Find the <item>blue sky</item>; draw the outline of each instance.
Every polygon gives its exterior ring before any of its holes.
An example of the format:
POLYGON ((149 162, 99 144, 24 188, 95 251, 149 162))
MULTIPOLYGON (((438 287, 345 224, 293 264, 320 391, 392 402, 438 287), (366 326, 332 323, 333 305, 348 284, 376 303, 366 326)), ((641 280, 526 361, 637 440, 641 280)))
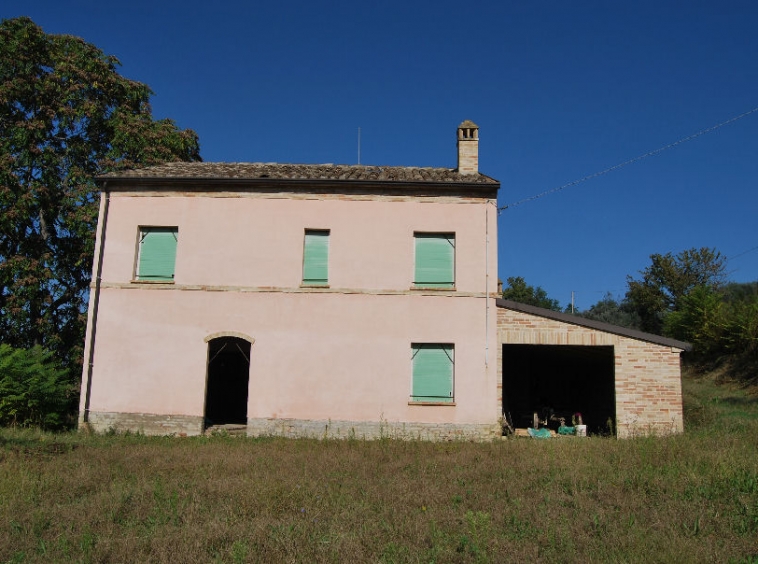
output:
MULTIPOLYGON (((368 2, 139 0, 116 4, 99 1, 36 0, 3 5, 0 18, 30 15, 46 32, 78 35, 120 59, 124 76, 147 83, 155 92, 153 107, 155 117, 168 117, 199 134, 204 161, 236 161, 356 164, 360 127, 362 164, 456 167, 455 129, 466 118, 480 125, 480 171, 501 181, 500 205, 506 205, 555 188, 653 150, 758 107, 758 3, 751 1, 545 1, 382 1, 368 2)), ((499 223, 499 277, 520 276, 566 305, 575 291, 576 305, 584 310, 608 293, 621 297, 627 280, 649 264, 649 254, 712 246, 730 258, 728 268, 732 281, 758 281, 758 112, 709 133, 610 173, 503 211, 499 223)))

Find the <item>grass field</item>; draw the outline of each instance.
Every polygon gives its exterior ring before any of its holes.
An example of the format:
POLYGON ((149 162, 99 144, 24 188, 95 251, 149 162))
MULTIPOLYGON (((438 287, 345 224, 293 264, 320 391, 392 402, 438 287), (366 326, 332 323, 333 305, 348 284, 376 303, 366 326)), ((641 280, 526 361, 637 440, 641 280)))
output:
POLYGON ((727 386, 715 387, 711 380, 685 379, 686 434, 672 437, 619 440, 606 438, 510 439, 485 444, 342 440, 334 441, 235 438, 231 437, 159 438, 134 435, 90 436, 75 433, 54 435, 27 430, 0 430, 0 562, 657 562, 725 562, 758 563, 758 398, 727 386))

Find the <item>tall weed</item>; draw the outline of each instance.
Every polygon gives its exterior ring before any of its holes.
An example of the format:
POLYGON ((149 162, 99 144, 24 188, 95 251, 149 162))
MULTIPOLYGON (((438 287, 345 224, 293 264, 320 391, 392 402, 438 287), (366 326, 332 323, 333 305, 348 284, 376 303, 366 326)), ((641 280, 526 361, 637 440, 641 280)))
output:
POLYGON ((113 435, 55 434, 15 429, 0 430, 0 562, 102 561, 125 562, 490 562, 509 561, 608 562, 748 562, 755 559, 758 529, 758 407, 752 397, 704 381, 686 380, 687 416, 685 435, 621 440, 589 437, 549 440, 509 439, 491 443, 301 440, 212 437, 176 438, 113 435))

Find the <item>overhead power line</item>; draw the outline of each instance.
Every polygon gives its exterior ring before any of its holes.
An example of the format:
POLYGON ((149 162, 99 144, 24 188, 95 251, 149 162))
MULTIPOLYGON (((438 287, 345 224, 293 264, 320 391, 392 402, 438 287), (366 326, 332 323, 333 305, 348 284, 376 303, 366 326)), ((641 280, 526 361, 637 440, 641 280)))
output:
POLYGON ((758 246, 755 246, 747 250, 737 254, 731 257, 728 257, 727 260, 733 260, 749 253, 753 251, 758 250, 758 246))
POLYGON ((655 155, 689 141, 746 117, 758 111, 758 106, 748 111, 718 124, 701 130, 695 133, 659 148, 648 152, 623 162, 573 181, 563 185, 515 202, 511 204, 498 208, 498 212, 535 200, 589 180, 606 174, 651 156, 655 155))

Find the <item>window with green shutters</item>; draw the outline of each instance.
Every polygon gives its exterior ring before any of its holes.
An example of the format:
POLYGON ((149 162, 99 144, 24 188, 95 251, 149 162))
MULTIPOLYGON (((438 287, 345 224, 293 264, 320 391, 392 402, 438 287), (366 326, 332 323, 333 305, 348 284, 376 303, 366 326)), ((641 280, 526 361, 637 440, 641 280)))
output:
POLYGON ((328 285, 328 268, 329 230, 305 230, 303 262, 303 285, 323 286, 328 285))
POLYGON ((136 280, 145 281, 174 281, 174 276, 178 231, 177 227, 140 227, 136 280))
POLYGON ((412 383, 411 402, 448 403, 454 402, 454 346, 450 344, 412 344, 412 383))
POLYGON ((414 287, 449 289, 453 289, 455 285, 455 235, 451 233, 415 233, 415 264, 414 287))

